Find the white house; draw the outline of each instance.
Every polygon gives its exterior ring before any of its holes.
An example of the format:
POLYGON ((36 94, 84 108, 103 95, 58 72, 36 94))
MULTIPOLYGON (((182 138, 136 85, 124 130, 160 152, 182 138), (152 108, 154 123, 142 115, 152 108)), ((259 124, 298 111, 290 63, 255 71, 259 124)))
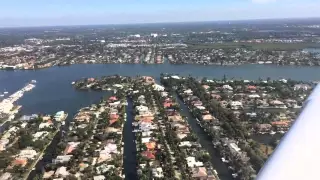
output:
POLYGON ((58 158, 54 159, 54 163, 57 163, 55 164, 60 163, 64 163, 69 162, 73 155, 60 155, 62 156, 58 156, 56 157, 58 158))
POLYGON ((179 147, 190 147, 193 145, 188 141, 182 141, 181 143, 180 141, 179 147))
POLYGON ((163 91, 166 89, 162 86, 157 84, 155 84, 152 86, 154 90, 159 91, 163 91))
POLYGON ((173 79, 180 79, 180 77, 175 75, 170 77, 173 79))
POLYGON ((187 90, 186 91, 185 89, 184 94, 188 94, 189 95, 193 93, 194 92, 190 89, 187 90))
POLYGON ((36 140, 45 138, 49 133, 50 132, 45 131, 41 131, 39 132, 38 132, 34 134, 33 135, 33 141, 37 141, 36 140))
POLYGON ((143 137, 145 138, 141 138, 142 143, 146 143, 150 142, 151 138, 152 137, 143 137))
POLYGON ((46 122, 41 123, 39 125, 39 129, 48 128, 52 126, 52 123, 46 122))
POLYGON ((31 149, 23 149, 25 150, 21 150, 18 156, 20 158, 33 159, 37 156, 37 152, 35 150, 31 149))
POLYGON ((105 180, 105 176, 104 175, 100 175, 98 176, 94 176, 93 179, 96 180, 105 180))
POLYGON ((157 167, 159 168, 154 168, 152 169, 152 173, 153 177, 160 178, 164 177, 163 171, 161 167, 157 167))
POLYGON ((189 167, 202 167, 204 165, 203 162, 197 161, 196 162, 195 157, 192 157, 190 156, 186 158, 188 166, 189 167))
POLYGON ((231 101, 230 105, 231 107, 231 109, 236 110, 240 108, 242 108, 243 104, 242 106, 242 102, 238 101, 231 101))
POLYGON ((67 167, 63 166, 61 167, 60 167, 56 170, 55 175, 55 176, 59 177, 60 176, 65 177, 69 175, 69 172, 67 171, 67 167))
POLYGON ((146 106, 140 105, 141 106, 136 106, 136 110, 140 112, 147 111, 150 109, 146 106))
POLYGON ((232 91, 234 89, 229 85, 223 85, 222 87, 223 89, 232 91))

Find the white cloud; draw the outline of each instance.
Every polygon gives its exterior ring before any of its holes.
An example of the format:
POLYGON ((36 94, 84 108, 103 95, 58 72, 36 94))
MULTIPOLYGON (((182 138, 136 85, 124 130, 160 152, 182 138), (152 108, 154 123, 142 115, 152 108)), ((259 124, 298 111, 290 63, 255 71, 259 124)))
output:
POLYGON ((275 2, 278 0, 252 0, 253 3, 268 3, 275 2))

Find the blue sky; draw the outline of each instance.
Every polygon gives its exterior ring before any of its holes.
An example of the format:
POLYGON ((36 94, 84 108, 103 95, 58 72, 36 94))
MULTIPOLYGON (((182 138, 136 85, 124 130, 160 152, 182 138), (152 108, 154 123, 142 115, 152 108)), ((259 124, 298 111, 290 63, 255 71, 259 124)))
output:
POLYGON ((320 17, 320 0, 6 0, 1 2, 0 21, 0 27, 15 26, 31 26, 54 25, 74 25, 97 24, 151 23, 156 22, 173 22, 196 21, 233 20, 251 19, 278 18, 307 17, 320 17))

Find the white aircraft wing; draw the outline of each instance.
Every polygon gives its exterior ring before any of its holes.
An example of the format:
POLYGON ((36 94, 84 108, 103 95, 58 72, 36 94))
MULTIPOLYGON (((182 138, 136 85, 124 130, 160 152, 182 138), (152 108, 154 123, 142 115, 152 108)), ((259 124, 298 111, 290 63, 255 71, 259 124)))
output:
POLYGON ((314 90, 305 103, 303 110, 290 129, 284 136, 275 150, 259 173, 257 177, 258 180, 303 180, 305 179, 316 180, 320 179, 320 171, 319 167, 320 159, 320 84, 314 90))

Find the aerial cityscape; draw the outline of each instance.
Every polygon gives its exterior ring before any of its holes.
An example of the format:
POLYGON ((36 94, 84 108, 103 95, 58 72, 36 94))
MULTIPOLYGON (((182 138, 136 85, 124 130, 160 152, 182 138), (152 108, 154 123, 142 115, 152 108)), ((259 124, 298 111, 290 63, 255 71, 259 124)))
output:
POLYGON ((320 27, 320 14, 315 11, 320 5, 309 0, 302 4, 296 0, 287 1, 265 0, 212 2, 201 0, 195 5, 184 5, 182 0, 157 2, 142 1, 133 3, 128 1, 106 3, 98 0, 89 4, 81 0, 77 3, 57 1, 50 3, 28 3, 19 1, 28 11, 17 6, 17 15, 10 12, 16 5, 12 2, 5 2, 0 17, 0 180, 86 180, 250 180, 259 179, 262 170, 288 134, 308 103, 310 95, 320 82, 320 27), (210 12, 212 6, 218 7, 215 13, 210 12), (298 10, 306 15, 295 16, 298 10), (44 8, 38 12, 32 10, 40 7, 44 8))

